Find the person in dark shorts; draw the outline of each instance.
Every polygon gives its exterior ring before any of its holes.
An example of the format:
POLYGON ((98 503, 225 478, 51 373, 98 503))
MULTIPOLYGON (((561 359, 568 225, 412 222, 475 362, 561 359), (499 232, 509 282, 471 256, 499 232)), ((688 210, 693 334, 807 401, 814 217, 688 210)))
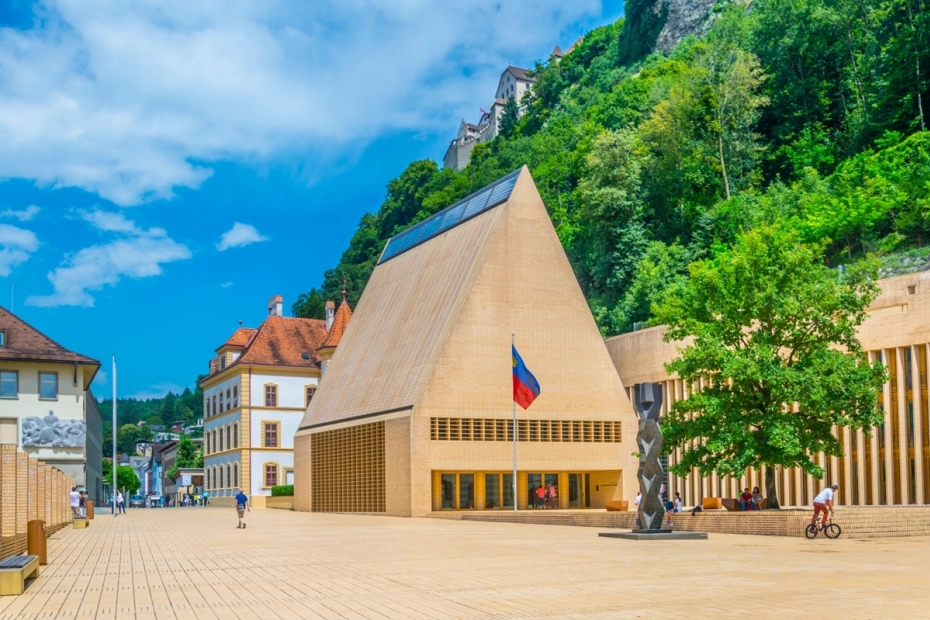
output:
POLYGON ((248 498, 240 488, 238 494, 235 496, 237 513, 239 522, 237 529, 240 528, 244 529, 246 525, 244 517, 246 511, 250 512, 250 508, 248 506, 248 498))

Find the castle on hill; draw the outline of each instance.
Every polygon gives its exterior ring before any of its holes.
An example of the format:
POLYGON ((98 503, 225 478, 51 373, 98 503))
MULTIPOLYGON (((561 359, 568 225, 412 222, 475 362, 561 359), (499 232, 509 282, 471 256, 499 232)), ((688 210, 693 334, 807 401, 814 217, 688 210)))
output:
MULTIPOLYGON (((500 134, 500 123, 506 103, 511 97, 520 105, 518 113, 521 117, 526 107, 521 104, 525 95, 535 81, 535 77, 530 74, 530 70, 509 65, 502 73, 489 111, 481 110, 481 117, 476 125, 463 119, 460 124, 456 138, 452 140, 443 158, 443 167, 459 171, 469 164, 471 152, 476 144, 491 141, 500 134)), ((550 55, 550 62, 558 62, 581 42, 581 37, 564 53, 557 44, 550 55)))

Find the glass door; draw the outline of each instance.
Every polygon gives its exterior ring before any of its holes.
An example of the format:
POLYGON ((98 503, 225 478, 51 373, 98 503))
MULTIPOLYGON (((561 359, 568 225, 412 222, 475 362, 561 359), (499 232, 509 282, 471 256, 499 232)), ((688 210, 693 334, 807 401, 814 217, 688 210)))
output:
POLYGON ((503 508, 508 509, 513 509, 513 490, 512 486, 513 474, 504 474, 494 473, 492 474, 485 474, 485 509, 491 510, 503 508))
POLYGON ((455 474, 441 474, 441 486, 442 508, 444 510, 452 510, 456 509, 455 496, 455 474))
POLYGON ((568 501, 569 508, 582 508, 584 505, 583 495, 582 474, 568 474, 568 501))
POLYGON ((458 509, 475 509, 475 501, 474 474, 459 474, 459 502, 458 509))

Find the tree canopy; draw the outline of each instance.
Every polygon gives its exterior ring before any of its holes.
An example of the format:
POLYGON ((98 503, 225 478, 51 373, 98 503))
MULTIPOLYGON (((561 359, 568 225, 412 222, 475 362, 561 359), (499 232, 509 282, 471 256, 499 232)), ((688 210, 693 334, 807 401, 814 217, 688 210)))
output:
POLYGON ((796 232, 762 226, 740 236, 733 247, 690 266, 690 277, 677 285, 656 308, 656 319, 667 325, 665 340, 685 342, 676 359, 665 365, 668 371, 693 388, 688 399, 676 401, 662 425, 668 449, 681 448, 681 457, 671 470, 682 477, 695 468, 703 475, 716 474, 740 477, 750 468, 767 467, 766 490, 770 507, 778 507, 773 466, 799 467, 820 479, 824 474, 817 455, 842 456, 842 447, 833 430, 838 427, 870 429, 882 421, 875 393, 888 378, 880 362, 870 363, 855 333, 866 316, 865 309, 877 294, 875 264, 864 262, 843 272, 823 266, 821 245, 801 243, 796 232))

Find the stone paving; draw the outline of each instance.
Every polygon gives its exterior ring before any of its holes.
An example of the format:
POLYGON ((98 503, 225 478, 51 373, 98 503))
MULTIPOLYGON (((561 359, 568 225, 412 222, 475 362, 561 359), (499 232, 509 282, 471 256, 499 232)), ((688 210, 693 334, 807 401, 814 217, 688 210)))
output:
POLYGON ((21 596, 0 597, 0 618, 263 618, 579 618, 732 617, 917 618, 930 617, 929 537, 870 540, 816 540, 712 534, 709 541, 643 542, 599 538, 595 528, 320 514, 258 509, 248 515, 248 529, 238 531, 233 508, 132 509, 124 516, 99 515, 86 530, 64 529, 49 539, 49 564, 21 596))

